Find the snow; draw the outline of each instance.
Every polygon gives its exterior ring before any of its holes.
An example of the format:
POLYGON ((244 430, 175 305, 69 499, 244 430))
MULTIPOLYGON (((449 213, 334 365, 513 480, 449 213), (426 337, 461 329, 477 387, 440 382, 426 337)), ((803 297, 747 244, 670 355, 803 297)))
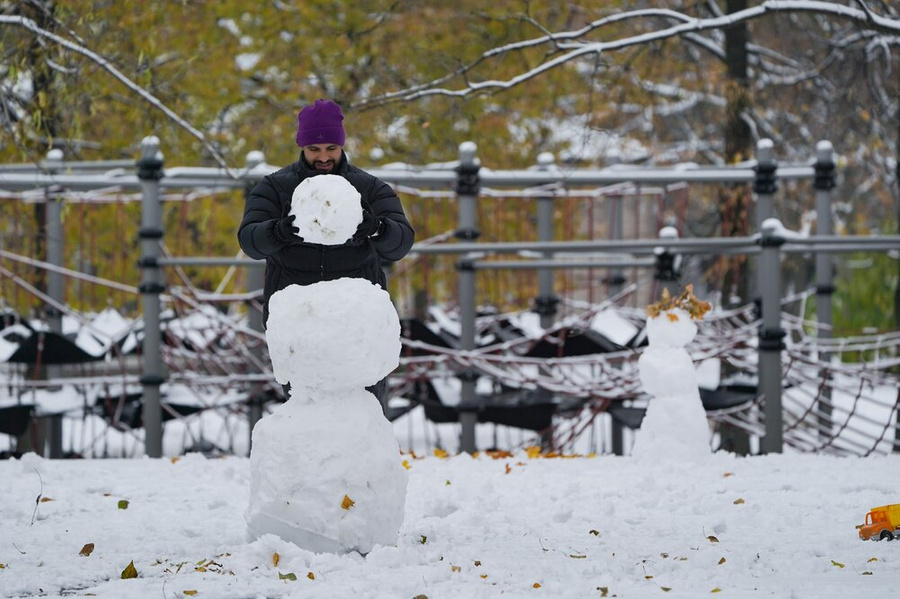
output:
POLYGON ((896 481, 900 457, 838 458, 821 455, 774 455, 745 458, 719 453, 700 463, 669 459, 641 463, 629 457, 539 458, 521 452, 511 456, 404 457, 410 466, 405 516, 396 547, 378 546, 367 554, 313 553, 270 534, 248 542, 243 514, 248 502, 250 463, 246 458, 207 459, 194 453, 179 459, 50 461, 30 455, 0 463, 4 491, 0 496, 0 596, 93 596, 112 599, 179 598, 194 589, 200 598, 351 597, 600 597, 603 586, 611 597, 706 597, 719 588, 721 597, 835 598, 893 596, 900 581, 900 543, 859 541, 855 528, 870 507, 898 501, 896 481), (133 561, 139 578, 124 581, 119 575, 133 561), (95 545, 90 557, 78 555, 87 542, 95 545))
POLYGON ((295 224, 299 229, 299 234, 306 242, 328 245, 334 245, 343 243, 350 239, 362 221, 362 211, 359 192, 344 178, 338 175, 322 174, 302 180, 292 193, 292 203, 290 214, 296 215, 295 224))

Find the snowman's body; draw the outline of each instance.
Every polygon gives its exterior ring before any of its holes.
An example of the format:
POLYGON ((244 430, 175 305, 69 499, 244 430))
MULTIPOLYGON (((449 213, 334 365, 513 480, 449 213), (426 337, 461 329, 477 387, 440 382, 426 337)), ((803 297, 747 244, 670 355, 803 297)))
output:
MULTIPOLYGON (((256 424, 252 434, 250 501, 246 515, 250 538, 272 533, 305 549, 318 552, 370 551, 375 545, 395 545, 404 514, 407 477, 391 425, 384 416, 377 398, 364 389, 388 375, 400 361, 400 321, 386 291, 366 280, 345 278, 306 286, 292 285, 271 295, 266 333, 276 381, 291 386, 290 399, 256 424)), ((332 210, 340 200, 326 191, 318 194, 325 205, 310 221, 323 231, 353 231, 342 223, 348 218, 346 209, 332 210)), ((358 225, 359 213, 349 215, 358 225)), ((306 198, 305 210, 309 213, 310 199, 306 198)), ((352 202, 359 206, 358 195, 352 202)))

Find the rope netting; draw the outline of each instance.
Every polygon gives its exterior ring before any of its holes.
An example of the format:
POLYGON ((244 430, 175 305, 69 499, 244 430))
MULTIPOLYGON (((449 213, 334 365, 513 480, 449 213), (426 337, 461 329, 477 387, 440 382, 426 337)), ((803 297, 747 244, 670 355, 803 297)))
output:
MULTIPOLYGON (((565 302, 565 316, 547 330, 524 326, 531 312, 505 312, 479 316, 476 322, 477 349, 466 351, 453 348, 452 337, 460 324, 453 310, 434 310, 427 326, 452 342, 441 344, 404 336, 400 366, 390 379, 393 398, 406 401, 410 411, 420 402, 422 383, 473 376, 486 380, 497 394, 549 397, 566 407, 555 412, 550 429, 542 432, 561 451, 572 448, 613 405, 645 406, 652 399, 643 392, 636 363, 645 345, 640 335, 646 318, 644 311, 624 305, 633 285, 603 303, 565 302), (603 352, 565 356, 566 342, 592 333, 598 315, 611 313, 638 333, 627 341, 613 342, 603 352), (529 355, 538 344, 559 349, 557 357, 529 355)), ((260 310, 258 294, 209 292, 195 287, 183 269, 173 268, 164 297, 162 360, 168 374, 162 401, 167 429, 178 428, 185 447, 212 447, 215 451, 241 453, 247 451, 247 420, 252 409, 271 407, 281 400, 281 389, 271 374, 264 334, 249 327, 247 310, 260 310)), ((787 333, 782 359, 784 442, 799 451, 859 455, 900 451, 900 389, 900 332, 835 339, 816 323, 799 317, 811 292, 783 299, 782 327, 787 333)), ((72 452, 85 456, 141 451, 140 389, 142 321, 127 321, 114 333, 98 329, 90 317, 53 301, 4 267, 3 276, 80 323, 81 329, 95 338, 98 361, 69 367, 53 380, 38 380, 25 364, 2 363, 0 371, 8 395, 26 403, 65 387, 73 390, 80 401, 57 410, 77 423, 68 443, 72 452), (110 449, 110 430, 126 434, 133 442, 110 449)), ((698 334, 688 349, 697 365, 715 363, 720 382, 741 381, 752 390, 743 402, 706 409, 711 422, 729 425, 756 437, 764 435, 764 397, 755 391, 760 320, 754 304, 735 309, 715 311, 698 322, 698 334)), ((490 406, 491 394, 482 394, 478 400, 490 406)), ((86 282, 104 285, 96 276, 86 282)))

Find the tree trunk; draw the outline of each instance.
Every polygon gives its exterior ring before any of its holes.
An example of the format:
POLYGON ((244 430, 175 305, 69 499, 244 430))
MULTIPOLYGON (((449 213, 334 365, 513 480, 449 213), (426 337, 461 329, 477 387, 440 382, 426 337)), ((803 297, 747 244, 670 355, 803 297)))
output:
MULTIPOLYGON (((747 45, 749 34, 746 23, 740 23, 725 29, 725 46, 727 74, 726 92, 725 159, 729 164, 748 159, 752 153, 753 143, 752 132, 744 117, 751 104, 748 79, 747 45)), ((752 195, 750 187, 746 185, 733 185, 722 189, 720 197, 720 214, 723 236, 745 236, 750 234, 752 195)), ((751 300, 746 256, 721 257, 717 266, 723 297, 723 303, 739 305, 751 300)), ((727 0, 728 14, 747 9, 748 0, 727 0)))

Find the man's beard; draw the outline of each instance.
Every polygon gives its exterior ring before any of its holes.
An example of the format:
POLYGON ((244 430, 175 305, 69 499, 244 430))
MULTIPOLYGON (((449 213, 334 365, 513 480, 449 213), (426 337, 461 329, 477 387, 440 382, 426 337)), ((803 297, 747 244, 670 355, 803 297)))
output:
POLYGON ((324 172, 330 172, 334 169, 335 165, 335 160, 329 160, 324 162, 315 162, 313 166, 317 171, 324 172))

